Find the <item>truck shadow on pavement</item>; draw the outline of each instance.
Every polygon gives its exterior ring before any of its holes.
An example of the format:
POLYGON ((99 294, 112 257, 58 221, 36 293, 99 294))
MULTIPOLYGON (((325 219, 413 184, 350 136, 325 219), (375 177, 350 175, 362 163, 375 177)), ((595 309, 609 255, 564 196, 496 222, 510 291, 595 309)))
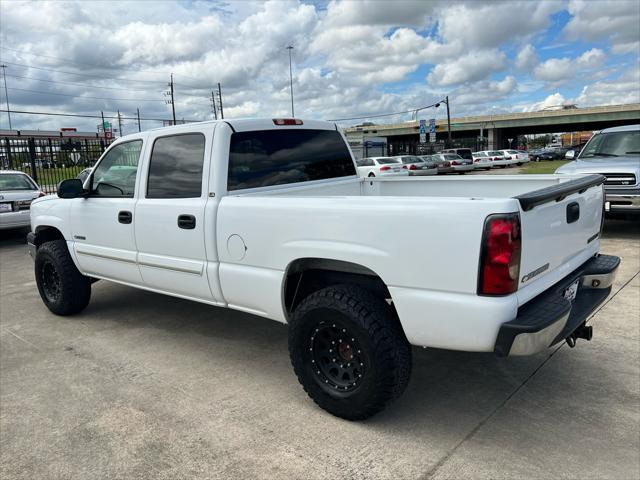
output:
MULTIPOLYGON (((288 357, 286 325, 241 312, 215 307, 104 282, 94 284, 94 294, 87 310, 77 318, 84 323, 116 322, 118 329, 143 329, 143 336, 152 339, 159 336, 174 337, 166 341, 179 343, 183 355, 202 355, 202 344, 207 344, 206 361, 219 366, 222 372, 229 371, 251 372, 254 377, 279 376, 273 383, 291 393, 297 409, 323 414, 304 393, 293 373, 288 357)), ((384 429, 388 428, 423 429, 427 427, 445 430, 452 421, 465 423, 476 420, 491 411, 523 383, 549 355, 553 350, 532 357, 504 359, 498 358, 491 353, 468 353, 414 347, 412 379, 403 396, 383 412, 366 422, 384 429)), ((221 378, 212 378, 213 383, 221 378)))

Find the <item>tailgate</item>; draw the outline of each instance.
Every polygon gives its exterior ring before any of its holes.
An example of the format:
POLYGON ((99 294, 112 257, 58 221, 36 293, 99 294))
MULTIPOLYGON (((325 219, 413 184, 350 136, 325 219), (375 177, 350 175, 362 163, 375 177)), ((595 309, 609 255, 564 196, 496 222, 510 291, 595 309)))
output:
POLYGON ((520 270, 520 288, 524 287, 544 277, 586 251, 593 249, 601 229, 603 211, 604 193, 602 185, 604 177, 600 175, 591 175, 568 181, 516 197, 520 201, 521 211, 522 251, 520 270))

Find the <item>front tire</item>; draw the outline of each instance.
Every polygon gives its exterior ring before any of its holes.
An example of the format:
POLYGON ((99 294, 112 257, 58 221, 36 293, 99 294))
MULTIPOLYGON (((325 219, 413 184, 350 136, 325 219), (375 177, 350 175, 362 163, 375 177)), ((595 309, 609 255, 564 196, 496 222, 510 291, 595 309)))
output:
POLYGON ((361 288, 347 285, 337 285, 320 290, 306 297, 295 310, 290 321, 289 336, 289 349, 291 361, 295 372, 304 389, 316 404, 333 415, 350 420, 359 420, 367 418, 379 412, 403 393, 409 381, 411 369, 411 348, 392 309, 384 300, 361 288))
POLYGON ((64 316, 78 313, 88 306, 91 294, 91 279, 81 274, 76 267, 68 251, 65 240, 56 240, 43 243, 37 250, 35 261, 35 274, 38 290, 43 301, 49 310, 55 314, 64 316))

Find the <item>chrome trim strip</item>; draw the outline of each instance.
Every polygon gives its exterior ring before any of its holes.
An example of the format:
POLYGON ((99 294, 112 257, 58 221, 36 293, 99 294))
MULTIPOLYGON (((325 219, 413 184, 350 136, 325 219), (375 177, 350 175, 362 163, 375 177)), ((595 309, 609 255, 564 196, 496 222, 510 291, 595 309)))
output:
POLYGON ((156 264, 148 262, 138 262, 138 265, 148 267, 163 269, 184 273, 202 276, 202 269, 198 271, 190 269, 187 269, 156 264))
POLYGON ((126 263, 130 263, 135 264, 138 263, 132 260, 131 260, 113 256, 101 254, 86 252, 87 251, 76 250, 76 253, 82 255, 95 257, 118 261, 126 263))

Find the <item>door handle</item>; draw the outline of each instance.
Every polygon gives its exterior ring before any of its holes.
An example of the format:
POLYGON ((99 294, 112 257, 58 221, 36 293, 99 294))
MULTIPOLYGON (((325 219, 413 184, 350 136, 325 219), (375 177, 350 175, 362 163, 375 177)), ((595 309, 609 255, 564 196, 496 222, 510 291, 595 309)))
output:
POLYGON ((132 213, 129 211, 120 211, 118 214, 118 219, 119 223, 126 224, 131 224, 132 222, 132 213))
POLYGON ((196 225, 196 220, 195 216, 183 214, 184 215, 179 215, 178 218, 177 223, 179 228, 184 229, 195 229, 196 225))

